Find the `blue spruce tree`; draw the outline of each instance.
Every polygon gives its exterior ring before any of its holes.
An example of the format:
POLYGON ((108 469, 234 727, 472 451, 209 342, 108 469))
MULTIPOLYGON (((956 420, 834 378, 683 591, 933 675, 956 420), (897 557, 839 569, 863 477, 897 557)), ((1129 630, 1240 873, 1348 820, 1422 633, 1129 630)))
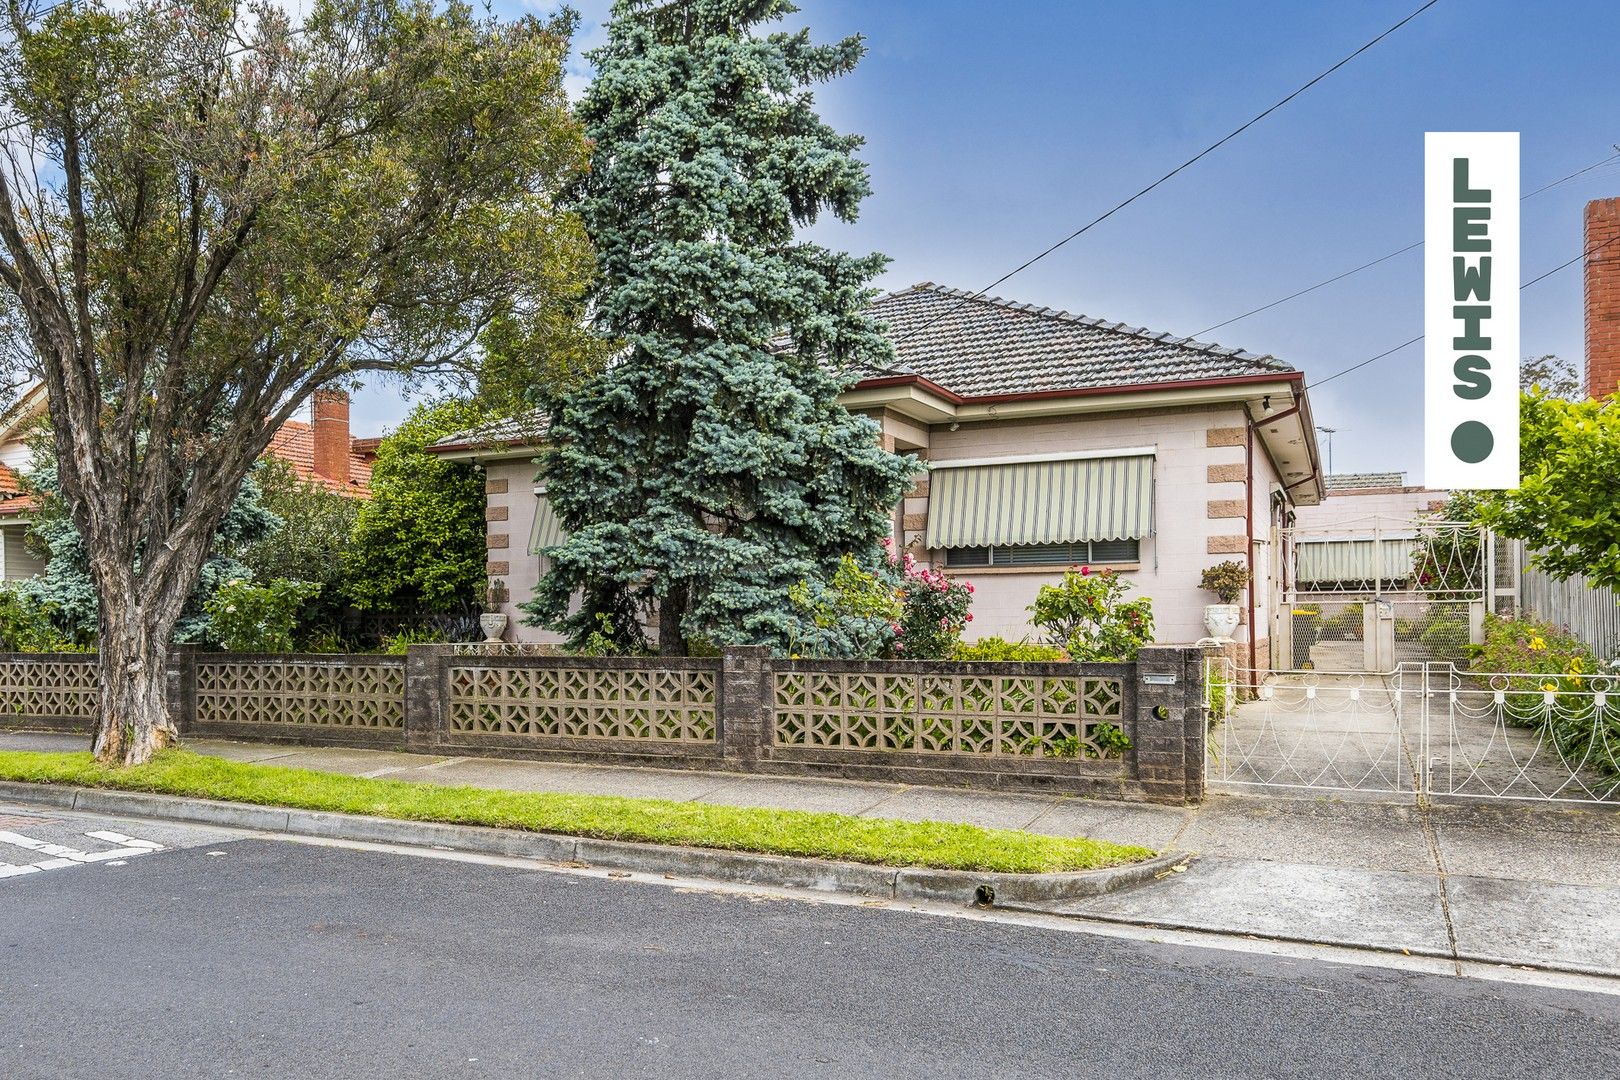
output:
POLYGON ((865 51, 858 37, 817 46, 806 32, 755 32, 795 10, 786 0, 617 0, 605 45, 591 54, 598 75, 578 108, 595 150, 577 205, 598 257, 597 330, 624 345, 603 373, 553 406, 550 448, 541 461, 550 499, 569 535, 526 609, 531 621, 566 631, 576 646, 594 637, 624 651, 646 647, 641 624, 655 609, 659 652, 679 656, 695 638, 718 644, 766 644, 785 651, 810 631, 788 595, 795 585, 822 588, 847 552, 871 571, 883 566, 878 545, 918 463, 881 450, 875 422, 849 413, 836 399, 855 374, 893 363, 892 348, 865 311, 886 258, 835 252, 796 236, 823 213, 852 222, 869 187, 858 136, 837 133, 816 115, 809 86, 850 72, 865 51))

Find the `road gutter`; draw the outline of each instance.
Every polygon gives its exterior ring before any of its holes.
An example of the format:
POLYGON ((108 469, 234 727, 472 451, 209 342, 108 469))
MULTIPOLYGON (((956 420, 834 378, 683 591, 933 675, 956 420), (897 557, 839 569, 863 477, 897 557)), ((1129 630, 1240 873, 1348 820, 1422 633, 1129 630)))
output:
POLYGON ((808 858, 580 837, 477 826, 405 820, 92 788, 0 782, 0 799, 73 810, 133 816, 349 841, 386 843, 531 859, 567 866, 589 866, 759 885, 837 892, 878 899, 987 905, 1049 902, 1093 897, 1156 880, 1190 858, 1188 854, 1169 854, 1122 866, 1064 873, 1024 874, 884 866, 808 858))

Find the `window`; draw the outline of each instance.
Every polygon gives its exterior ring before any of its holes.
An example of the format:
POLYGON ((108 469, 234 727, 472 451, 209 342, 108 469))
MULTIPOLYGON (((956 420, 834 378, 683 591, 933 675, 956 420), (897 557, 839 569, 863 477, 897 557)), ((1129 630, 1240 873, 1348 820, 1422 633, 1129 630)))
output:
POLYGON ((946 567, 1025 567, 1088 564, 1134 563, 1140 560, 1139 541, 1134 539, 1102 540, 1088 542, 952 548, 946 550, 946 567))

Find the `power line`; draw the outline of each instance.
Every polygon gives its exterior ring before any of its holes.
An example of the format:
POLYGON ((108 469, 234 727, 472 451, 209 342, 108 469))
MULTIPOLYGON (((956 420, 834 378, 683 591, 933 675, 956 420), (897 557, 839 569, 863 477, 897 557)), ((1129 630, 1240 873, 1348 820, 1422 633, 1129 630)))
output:
MULTIPOLYGON (((1425 334, 1420 334, 1393 348, 1337 372, 1321 380, 1309 384, 1311 389, 1316 389, 1344 375, 1351 373, 1412 345, 1424 339, 1425 334)), ((1620 240, 1620 234, 1588 250, 1583 250, 1580 254, 1524 283, 1520 287, 1520 291, 1546 279, 1562 270, 1595 254, 1610 245, 1620 240)))
POLYGON ((1615 146, 1613 154, 1601 160, 1544 185, 1522 196, 1521 201, 1560 185, 1612 162, 1620 158, 1620 146, 1615 146))
POLYGON ((1399 30, 1440 1, 1427 0, 1421 6, 1281 99, 1149 184, 978 291, 933 316, 896 339, 896 344, 903 342, 963 305, 979 298, 1009 279, 1043 259, 1149 193, 1281 108, 1399 30))
MULTIPOLYGON (((1420 240, 1402 248, 1268 303, 1194 332, 1191 336, 1196 338, 1254 315, 1263 312, 1385 262, 1400 255, 1423 246, 1424 241, 1420 240)), ((1601 160, 1544 185, 1521 196, 1521 202, 1576 178, 1600 167, 1620 160, 1620 148, 1601 160)))
POLYGON ((1424 241, 1419 241, 1312 285, 1223 321, 1194 332, 1191 336, 1196 338, 1251 316, 1270 309, 1392 259, 1407 252, 1423 246, 1424 241))

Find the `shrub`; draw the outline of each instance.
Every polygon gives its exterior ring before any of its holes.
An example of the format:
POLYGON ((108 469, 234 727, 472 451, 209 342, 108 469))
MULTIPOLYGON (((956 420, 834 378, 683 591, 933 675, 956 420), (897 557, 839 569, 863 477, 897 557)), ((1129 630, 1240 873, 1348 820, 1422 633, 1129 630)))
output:
POLYGON ((1450 609, 1431 617, 1418 633, 1417 639, 1435 659, 1461 659, 1468 653, 1470 636, 1469 621, 1466 611, 1450 609))
POLYGON ((444 644, 448 639, 441 630, 432 627, 402 628, 398 633, 384 636, 382 640, 382 652, 387 655, 406 655, 409 646, 427 644, 444 644))
POLYGON ((1212 728, 1229 715, 1231 707, 1235 704, 1234 689, 1232 685, 1223 674, 1212 670, 1208 673, 1206 718, 1208 726, 1212 728))
POLYGON ((1000 637, 986 637, 972 643, 957 643, 950 654, 950 659, 960 661, 1027 662, 1043 662, 1066 661, 1070 657, 1061 647, 1022 640, 1013 642, 1000 637))
POLYGON ((210 635, 224 650, 244 652, 288 652, 293 648, 293 632, 301 607, 319 592, 320 585, 280 578, 261 584, 236 577, 222 585, 204 605, 209 619, 210 635))
POLYGON ((490 419, 484 406, 460 400, 420 404, 399 427, 380 442, 371 478, 372 498, 360 504, 343 560, 346 587, 354 606, 362 610, 448 613, 474 608, 482 598, 487 571, 484 477, 469 464, 442 458, 426 450, 434 441, 490 419))
POLYGON ((1620 718, 1613 709, 1598 710, 1591 695, 1593 674, 1601 670, 1594 652, 1565 629, 1524 616, 1511 618, 1491 615, 1486 619, 1484 644, 1469 647, 1474 672, 1507 674, 1506 690, 1552 695, 1548 709, 1504 709, 1504 721, 1520 726, 1546 728, 1564 761, 1573 767, 1587 762, 1612 775, 1620 775, 1620 718))
POLYGON ((1363 639, 1364 633, 1363 604, 1353 603, 1345 606, 1333 614, 1322 618, 1319 627, 1319 640, 1329 641, 1334 640, 1346 641, 1363 639))
POLYGON ((950 578, 941 569, 917 564, 908 552, 901 559, 901 618, 894 628, 893 650, 896 656, 908 659, 944 659, 951 655, 972 616, 970 610, 974 588, 971 583, 950 578))
POLYGON ((13 587, 0 586, 0 649, 10 652, 38 652, 81 651, 84 647, 76 644, 58 629, 49 608, 13 587))
POLYGON ((1069 568, 1060 584, 1042 586, 1030 611, 1049 643, 1066 649, 1073 659, 1083 661, 1134 661, 1141 646, 1152 641, 1153 621, 1150 599, 1124 600, 1129 584, 1113 570, 1091 571, 1089 567, 1069 568))
POLYGON ((1216 594, 1221 604, 1229 605, 1235 603, 1243 589, 1249 582, 1249 572, 1243 564, 1233 560, 1228 560, 1204 569, 1201 580, 1201 587, 1216 594))
MULTIPOLYGON (((1471 659, 1470 668, 1477 672, 1535 675, 1569 675, 1573 665, 1576 676, 1598 671, 1597 657, 1587 646, 1564 629, 1531 618, 1488 615, 1485 624, 1484 644, 1468 648, 1471 659)), ((1522 686, 1514 684, 1515 689, 1528 689, 1540 686, 1535 680, 1525 679, 1522 686)))
POLYGON ((803 580, 789 589, 788 598, 806 626, 794 635, 791 646, 795 656, 873 658, 887 652, 903 613, 902 592, 893 580, 892 567, 885 558, 883 576, 863 568, 853 555, 843 554, 830 581, 819 586, 803 580))

